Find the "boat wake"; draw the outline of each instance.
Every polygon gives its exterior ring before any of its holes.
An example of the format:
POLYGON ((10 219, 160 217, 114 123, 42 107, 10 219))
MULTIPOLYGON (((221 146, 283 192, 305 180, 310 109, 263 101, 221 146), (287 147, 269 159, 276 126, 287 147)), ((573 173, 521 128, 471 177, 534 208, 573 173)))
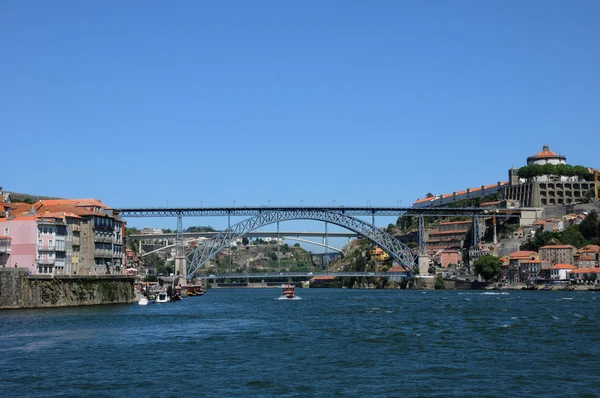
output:
POLYGON ((279 297, 274 299, 277 300, 301 300, 301 298, 296 296, 297 297, 290 298, 283 296, 279 297))

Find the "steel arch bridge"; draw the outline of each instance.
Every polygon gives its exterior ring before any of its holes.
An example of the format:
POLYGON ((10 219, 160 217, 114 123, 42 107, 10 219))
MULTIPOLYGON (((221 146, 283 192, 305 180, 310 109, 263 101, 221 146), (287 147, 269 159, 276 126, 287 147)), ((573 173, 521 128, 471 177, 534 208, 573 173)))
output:
POLYGON ((232 242, 250 232, 265 226, 282 221, 297 220, 316 220, 334 224, 352 231, 366 238, 383 249, 396 261, 411 273, 414 273, 416 254, 409 248, 388 233, 358 218, 335 212, 317 209, 279 209, 265 212, 251 218, 242 221, 219 233, 201 247, 196 248, 193 252, 193 256, 187 270, 187 279, 192 278, 213 257, 232 242))

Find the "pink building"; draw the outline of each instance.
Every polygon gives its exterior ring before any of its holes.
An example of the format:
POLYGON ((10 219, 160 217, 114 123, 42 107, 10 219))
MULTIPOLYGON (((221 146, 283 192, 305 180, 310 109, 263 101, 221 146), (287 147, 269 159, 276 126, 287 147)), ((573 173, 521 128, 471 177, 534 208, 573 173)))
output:
POLYGON ((38 227, 37 226, 37 221, 35 216, 23 216, 12 219, 0 218, 0 231, 2 231, 4 236, 11 236, 11 250, 6 263, 6 267, 19 267, 28 268, 30 273, 37 273, 37 248, 36 244, 38 227))
POLYGON ((442 268, 447 268, 449 265, 454 264, 458 265, 458 264, 462 263, 462 257, 461 253, 458 252, 458 250, 450 249, 444 249, 440 254, 440 263, 442 268))
POLYGON ((7 236, 0 236, 0 267, 4 267, 7 265, 9 256, 10 256, 12 249, 12 241, 11 237, 7 236))

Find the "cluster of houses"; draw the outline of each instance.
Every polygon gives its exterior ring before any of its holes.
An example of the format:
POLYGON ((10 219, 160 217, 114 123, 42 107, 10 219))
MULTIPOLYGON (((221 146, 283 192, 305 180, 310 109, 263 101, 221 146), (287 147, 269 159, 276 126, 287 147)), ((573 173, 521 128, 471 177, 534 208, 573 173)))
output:
POLYGON ((31 274, 121 274, 126 271, 124 246, 125 226, 117 211, 94 199, 50 199, 40 200, 32 204, 20 202, 13 203, 9 193, 3 192, 0 187, 0 267, 14 267, 27 268, 31 274))
POLYGON ((501 278, 503 282, 514 284, 537 284, 558 281, 569 281, 577 283, 583 283, 587 282, 600 283, 600 245, 587 245, 578 249, 571 245, 548 245, 540 247, 538 252, 534 251, 516 251, 502 258, 503 262, 501 278))

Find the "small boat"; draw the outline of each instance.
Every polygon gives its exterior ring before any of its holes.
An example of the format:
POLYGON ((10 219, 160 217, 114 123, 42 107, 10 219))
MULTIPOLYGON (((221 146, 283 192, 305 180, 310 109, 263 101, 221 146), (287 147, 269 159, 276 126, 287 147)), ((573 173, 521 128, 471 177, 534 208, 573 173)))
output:
POLYGON ((145 306, 150 304, 154 304, 156 302, 155 300, 151 300, 146 297, 142 297, 138 302, 139 305, 145 306))
POLYGON ((553 286, 550 286, 546 285, 542 287, 537 290, 542 290, 546 291, 553 290, 553 286))
POLYGON ((167 293, 168 292, 161 292, 159 293, 158 294, 156 300, 157 303, 167 303, 171 301, 171 299, 167 293))
POLYGON ((278 299, 283 300, 296 300, 301 299, 295 295, 295 287, 292 285, 287 284, 289 285, 282 285, 283 291, 283 295, 278 299))

